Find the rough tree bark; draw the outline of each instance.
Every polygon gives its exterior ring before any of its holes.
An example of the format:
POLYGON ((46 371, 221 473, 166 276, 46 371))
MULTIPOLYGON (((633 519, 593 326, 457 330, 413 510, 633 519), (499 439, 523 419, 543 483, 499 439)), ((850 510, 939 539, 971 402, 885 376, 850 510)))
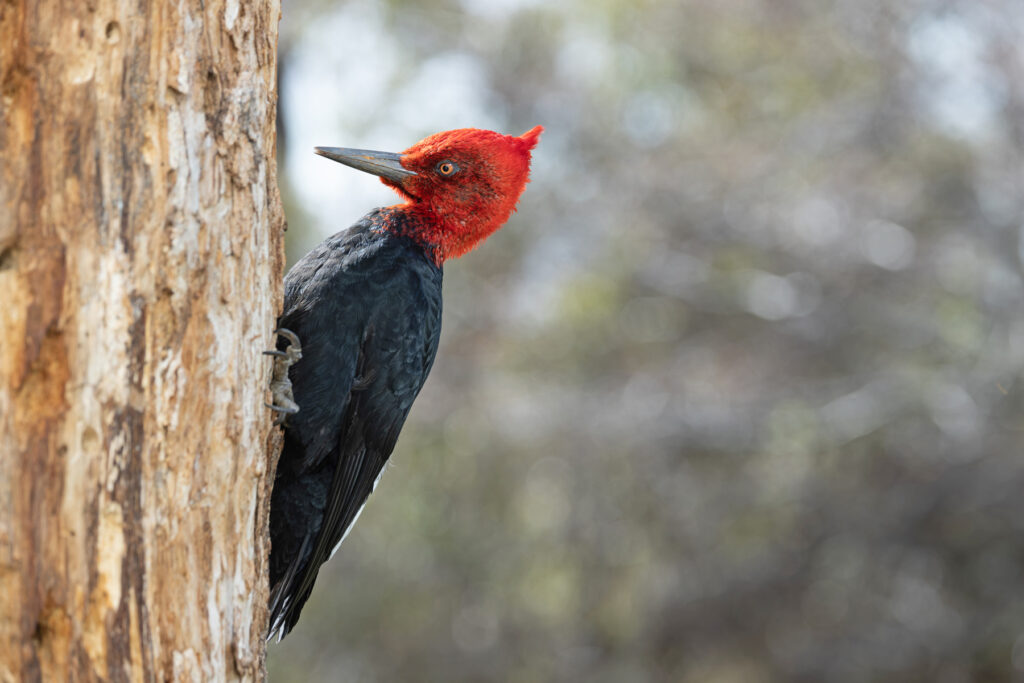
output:
POLYGON ((283 223, 275 180, 274 137, 276 46, 280 0, 0 0, 0 402, 0 681, 122 680, 232 680, 262 678, 265 593, 267 443, 274 438, 264 400, 270 362, 266 357, 281 295, 283 223))

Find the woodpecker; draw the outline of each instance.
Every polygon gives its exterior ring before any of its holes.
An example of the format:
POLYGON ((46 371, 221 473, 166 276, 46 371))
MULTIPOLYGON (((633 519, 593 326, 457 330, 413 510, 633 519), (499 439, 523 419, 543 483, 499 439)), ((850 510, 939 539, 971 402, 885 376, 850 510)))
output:
POLYGON ((333 555, 355 521, 385 468, 409 411, 431 369, 438 346, 441 325, 443 264, 470 251, 506 223, 528 181, 531 153, 543 129, 540 125, 518 137, 477 129, 458 129, 431 135, 400 154, 356 149, 319 147, 314 151, 323 157, 377 176, 404 200, 401 204, 371 211, 351 227, 324 240, 287 273, 277 350, 267 352, 275 357, 272 407, 284 427, 284 443, 272 492, 270 516, 270 637, 282 638, 295 626, 322 564, 333 555))

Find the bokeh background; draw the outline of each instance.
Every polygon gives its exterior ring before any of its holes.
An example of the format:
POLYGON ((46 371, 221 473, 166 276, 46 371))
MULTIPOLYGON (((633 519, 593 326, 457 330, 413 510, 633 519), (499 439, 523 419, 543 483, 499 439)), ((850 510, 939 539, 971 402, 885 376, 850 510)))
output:
POLYGON ((432 132, 469 125, 518 134, 539 123, 546 127, 518 214, 481 249, 445 267, 445 319, 438 361, 400 440, 390 469, 339 554, 325 567, 296 631, 269 652, 270 681, 683 681, 752 683, 774 681, 1022 681, 1024 674, 1024 3, 1019 0, 390 0, 285 0, 282 21, 280 167, 292 262, 320 239, 395 198, 374 179, 312 155, 314 144, 400 150, 432 132))

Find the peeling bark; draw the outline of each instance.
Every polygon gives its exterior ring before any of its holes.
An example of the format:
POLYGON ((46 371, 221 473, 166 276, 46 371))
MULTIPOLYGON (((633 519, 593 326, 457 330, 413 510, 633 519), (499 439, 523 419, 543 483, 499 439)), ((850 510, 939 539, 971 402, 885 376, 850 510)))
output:
POLYGON ((267 448, 277 437, 264 403, 270 363, 260 352, 272 346, 284 260, 274 154, 275 74, 279 0, 251 3, 234 0, 0 0, 0 367, 0 681, 119 680, 261 680, 265 631, 268 475, 267 448))

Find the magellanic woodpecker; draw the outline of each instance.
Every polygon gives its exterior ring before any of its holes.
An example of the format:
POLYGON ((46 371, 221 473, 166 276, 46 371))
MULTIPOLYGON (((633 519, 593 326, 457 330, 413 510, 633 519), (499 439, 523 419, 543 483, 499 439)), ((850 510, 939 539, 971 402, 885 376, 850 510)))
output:
POLYGON ((338 548, 383 472, 411 407, 429 373, 437 351, 441 325, 443 264, 470 251, 503 225, 513 211, 528 181, 531 153, 543 129, 538 126, 518 137, 477 129, 452 130, 430 136, 399 154, 356 149, 321 147, 315 152, 326 158, 375 175, 401 195, 404 203, 372 211, 346 230, 329 237, 301 259, 286 276, 284 309, 279 321, 279 344, 275 360, 272 408, 282 414, 284 444, 273 488, 270 517, 272 549, 270 559, 270 636, 284 637, 295 625, 312 589, 320 567, 338 548))

